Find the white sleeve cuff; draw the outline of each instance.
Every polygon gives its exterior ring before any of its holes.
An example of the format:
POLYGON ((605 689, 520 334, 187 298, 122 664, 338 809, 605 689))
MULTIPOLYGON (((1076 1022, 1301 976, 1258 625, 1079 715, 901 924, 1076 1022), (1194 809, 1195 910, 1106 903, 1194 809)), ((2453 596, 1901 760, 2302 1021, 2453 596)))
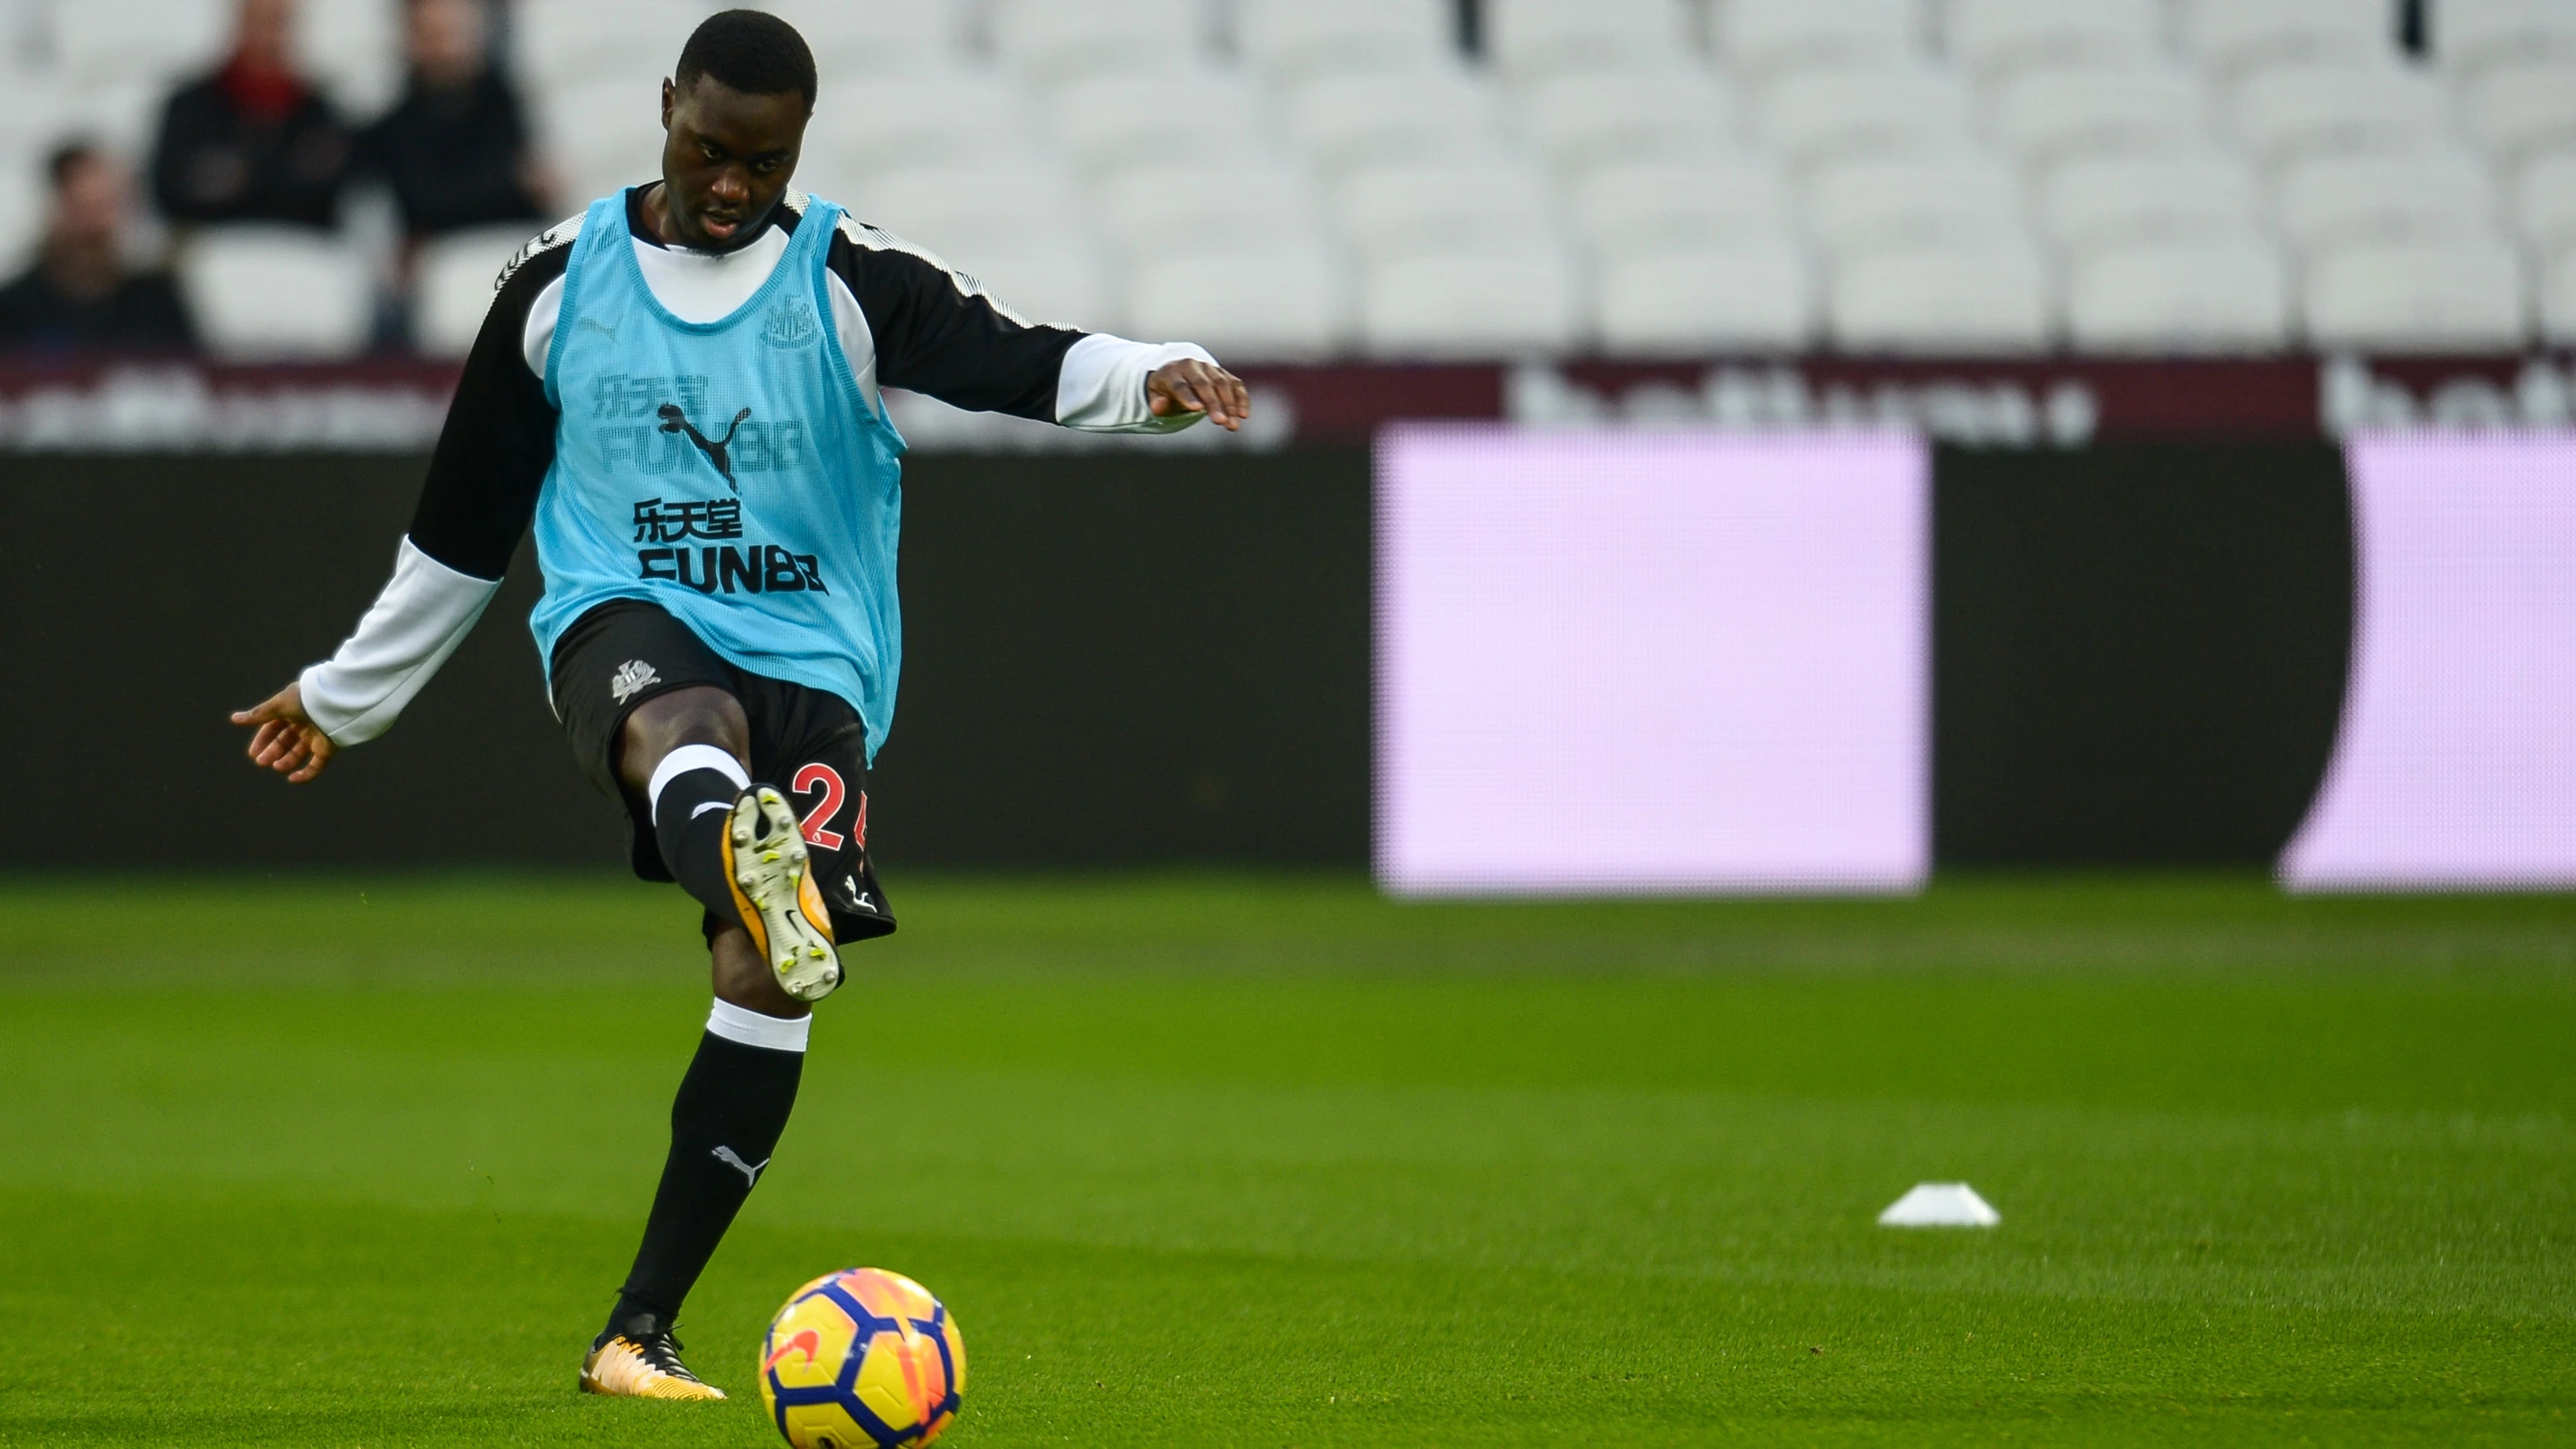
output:
POLYGON ((1151 415, 1144 385, 1153 371, 1178 360, 1193 359, 1214 363, 1214 359, 1205 349, 1190 343, 1148 344, 1105 334, 1090 334, 1076 341, 1062 360, 1056 409, 1056 422, 1069 428, 1098 432, 1154 433, 1176 431, 1199 421, 1203 414, 1185 412, 1166 419, 1151 415))
POLYGON ((500 583, 455 571, 422 552, 407 537, 401 542, 394 575, 352 634, 330 660, 309 667, 300 678, 301 698, 307 714, 336 745, 352 745, 380 736, 462 642, 498 590, 500 583))

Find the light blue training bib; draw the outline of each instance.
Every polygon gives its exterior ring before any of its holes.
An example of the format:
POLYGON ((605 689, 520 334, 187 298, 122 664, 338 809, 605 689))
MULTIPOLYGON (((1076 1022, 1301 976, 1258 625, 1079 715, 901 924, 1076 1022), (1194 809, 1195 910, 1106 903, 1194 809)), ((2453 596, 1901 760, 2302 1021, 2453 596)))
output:
POLYGON ((573 247, 544 380, 559 413, 556 458, 543 484, 533 523, 545 594, 530 620, 544 663, 573 621, 608 599, 643 599, 662 607, 738 668, 841 695, 860 712, 872 760, 893 722, 902 633, 896 583, 902 437, 864 401, 831 321, 826 264, 840 208, 811 200, 770 279, 730 317, 702 325, 677 319, 651 293, 634 254, 623 193, 592 203, 573 247))

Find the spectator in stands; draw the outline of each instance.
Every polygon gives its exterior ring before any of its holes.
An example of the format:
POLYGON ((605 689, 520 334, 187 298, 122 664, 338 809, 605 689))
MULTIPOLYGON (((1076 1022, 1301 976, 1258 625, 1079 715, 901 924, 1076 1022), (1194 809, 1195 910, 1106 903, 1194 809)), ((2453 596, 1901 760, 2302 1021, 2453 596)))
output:
POLYGON ((362 149, 367 164, 390 182, 409 234, 415 239, 457 229, 495 223, 544 221, 549 189, 535 157, 517 92, 491 60, 487 0, 406 0, 406 32, 409 78, 401 103, 367 132, 362 149))
POLYGON ((325 228, 334 226, 341 188, 352 158, 352 137, 328 102, 297 71, 293 57, 294 0, 239 0, 235 50, 214 73, 177 91, 166 104, 153 169, 154 198, 167 218, 184 222, 269 221, 325 228))
POLYGON ((119 250, 127 219, 130 188, 125 169, 106 153, 77 142, 58 149, 50 159, 51 210, 42 248, 32 268, 0 290, 0 347, 16 350, 75 351, 103 349, 180 350, 195 346, 194 326, 178 293, 166 273, 129 271, 119 250))

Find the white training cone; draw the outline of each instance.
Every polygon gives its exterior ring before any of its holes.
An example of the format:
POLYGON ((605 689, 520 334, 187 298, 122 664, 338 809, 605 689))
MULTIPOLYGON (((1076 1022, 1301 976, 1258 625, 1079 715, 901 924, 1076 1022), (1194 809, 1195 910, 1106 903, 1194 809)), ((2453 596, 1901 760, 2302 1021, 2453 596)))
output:
POLYGON ((1966 1183, 1926 1183, 1918 1184, 1880 1214, 1877 1220, 1881 1226, 1910 1227, 1995 1227, 2001 1222, 1999 1213, 1966 1183))

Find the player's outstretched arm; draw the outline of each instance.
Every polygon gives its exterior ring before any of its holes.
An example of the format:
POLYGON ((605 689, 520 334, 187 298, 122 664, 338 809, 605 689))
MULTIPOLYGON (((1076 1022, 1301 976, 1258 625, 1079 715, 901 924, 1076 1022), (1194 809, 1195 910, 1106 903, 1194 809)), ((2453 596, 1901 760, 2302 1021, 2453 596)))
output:
POLYGON ((1219 365, 1190 357, 1164 365, 1148 376, 1146 386, 1150 411, 1157 419, 1198 412, 1228 431, 1237 431, 1248 418, 1250 406, 1248 389, 1241 379, 1219 365))
POLYGON ((286 775, 290 783, 306 783, 319 776, 336 753, 338 747, 305 713, 299 680, 251 709, 232 713, 231 720, 237 725, 256 728, 247 752, 254 764, 286 775))

